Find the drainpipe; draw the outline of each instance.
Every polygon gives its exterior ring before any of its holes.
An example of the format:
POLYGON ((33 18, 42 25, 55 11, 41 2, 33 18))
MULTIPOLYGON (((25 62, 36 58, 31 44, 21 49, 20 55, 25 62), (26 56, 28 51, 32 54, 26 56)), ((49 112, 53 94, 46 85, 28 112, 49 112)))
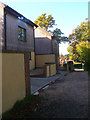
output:
POLYGON ((54 49, 53 42, 53 35, 51 38, 51 48, 52 54, 54 54, 53 47, 54 49))
POLYGON ((36 57, 35 46, 35 29, 37 28, 36 26, 33 30, 34 42, 34 46, 35 58, 35 69, 36 67, 36 57))

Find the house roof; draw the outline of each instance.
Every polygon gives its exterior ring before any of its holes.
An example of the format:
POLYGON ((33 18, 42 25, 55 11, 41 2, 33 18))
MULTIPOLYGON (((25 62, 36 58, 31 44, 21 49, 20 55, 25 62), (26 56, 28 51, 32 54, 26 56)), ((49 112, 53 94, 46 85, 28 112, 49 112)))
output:
POLYGON ((0 6, 5 7, 6 5, 1 2, 0 1, 0 6))
POLYGON ((23 16, 22 14, 18 13, 18 12, 7 5, 4 4, 0 2, 0 6, 4 7, 6 11, 10 13, 16 17, 29 24, 32 26, 38 27, 38 25, 37 25, 30 20, 23 16))
POLYGON ((55 39, 57 42, 59 39, 57 37, 48 32, 44 29, 40 27, 37 28, 47 35, 53 39, 55 39))
POLYGON ((50 37, 52 37, 54 36, 42 28, 40 27, 37 28, 42 31, 44 33, 50 37))

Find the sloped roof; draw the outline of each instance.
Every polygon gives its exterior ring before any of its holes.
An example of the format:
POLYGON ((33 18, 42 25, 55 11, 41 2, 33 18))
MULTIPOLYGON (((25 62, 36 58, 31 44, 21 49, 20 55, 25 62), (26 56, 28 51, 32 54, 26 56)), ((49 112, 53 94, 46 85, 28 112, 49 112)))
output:
POLYGON ((44 33, 50 37, 53 37, 53 35, 42 28, 40 27, 37 28, 42 31, 44 33))
POLYGON ((37 25, 30 20, 23 16, 22 14, 18 13, 18 12, 7 5, 4 4, 0 2, 0 6, 4 7, 6 11, 10 13, 18 18, 23 18, 21 20, 31 25, 32 26, 38 27, 38 25, 37 25))
POLYGON ((50 33, 44 29, 40 27, 37 28, 47 35, 53 39, 58 40, 60 39, 50 33))
POLYGON ((6 5, 1 2, 0 1, 0 6, 5 7, 6 5))

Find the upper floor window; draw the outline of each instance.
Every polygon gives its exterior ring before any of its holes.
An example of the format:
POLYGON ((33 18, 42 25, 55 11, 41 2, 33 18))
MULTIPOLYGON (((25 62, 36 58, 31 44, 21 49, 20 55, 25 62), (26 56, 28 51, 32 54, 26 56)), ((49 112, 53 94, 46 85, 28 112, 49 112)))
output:
POLYGON ((18 26, 18 40, 22 41, 26 41, 26 29, 22 28, 23 27, 18 26))
POLYGON ((29 60, 31 60, 31 51, 29 54, 29 60))

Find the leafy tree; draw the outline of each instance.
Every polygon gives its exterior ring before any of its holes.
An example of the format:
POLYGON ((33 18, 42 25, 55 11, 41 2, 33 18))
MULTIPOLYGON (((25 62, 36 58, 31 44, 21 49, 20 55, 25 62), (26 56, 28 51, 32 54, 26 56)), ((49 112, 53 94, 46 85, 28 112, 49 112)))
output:
POLYGON ((70 40, 66 37, 65 36, 61 37, 61 34, 65 34, 63 33, 62 33, 60 29, 56 28, 55 30, 51 31, 50 32, 49 28, 52 28, 55 24, 56 26, 54 18, 53 19, 52 15, 48 15, 45 13, 43 14, 37 18, 34 22, 34 23, 38 25, 42 28, 44 28, 44 29, 52 34, 54 35, 52 36, 55 36, 58 42, 59 43, 68 41, 70 40))
POLYGON ((54 26, 55 25, 55 21, 53 17, 51 16, 53 15, 48 15, 45 13, 43 14, 37 18, 34 22, 34 23, 38 25, 42 28, 44 28, 47 32, 49 27, 50 28, 54 26))
POLYGON ((89 35, 90 31, 90 24, 89 26, 88 21, 84 22, 83 22, 74 29, 72 33, 69 37, 69 40, 70 38, 72 42, 75 41, 81 42, 82 41, 90 41, 90 33, 89 35))
POLYGON ((65 58, 67 61, 69 58, 69 54, 63 55, 62 52, 59 56, 61 57, 59 58, 65 58))
POLYGON ((69 41, 68 37, 62 36, 61 35, 65 33, 62 33, 60 29, 56 28, 55 30, 49 32, 52 34, 54 35, 52 36, 55 36, 58 42, 58 43, 65 42, 69 42, 69 41))
POLYGON ((84 22, 83 22, 79 25, 78 26, 78 27, 73 30, 73 33, 68 37, 70 38, 72 42, 68 48, 69 49, 67 49, 72 60, 78 60, 85 61, 85 65, 87 65, 87 67, 90 63, 89 64, 89 59, 88 59, 90 54, 89 49, 90 51, 90 42, 89 44, 90 38, 90 34, 89 36, 90 30, 90 24, 89 26, 88 21, 84 22))
POLYGON ((90 54, 90 43, 87 41, 84 41, 80 42, 78 45, 77 43, 76 49, 79 55, 80 55, 80 59, 81 61, 85 61, 85 65, 86 69, 90 68, 90 56, 89 58, 90 54))
POLYGON ((88 53, 87 55, 88 51, 88 42, 86 41, 87 42, 84 41, 80 42, 80 43, 76 45, 76 49, 80 56, 80 58, 82 61, 85 60, 87 61, 88 59, 88 53))
POLYGON ((58 56, 61 58, 64 58, 64 55, 62 53, 58 56))
POLYGON ((61 38, 61 34, 65 34, 63 33, 62 33, 60 29, 56 28, 52 33, 54 33, 52 34, 58 38, 61 38))
POLYGON ((69 54, 66 54, 65 57, 66 60, 70 59, 69 58, 69 54))
POLYGON ((70 45, 67 49, 69 53, 70 59, 73 60, 78 60, 79 59, 79 55, 76 49, 77 41, 74 41, 74 42, 70 44, 70 45))

